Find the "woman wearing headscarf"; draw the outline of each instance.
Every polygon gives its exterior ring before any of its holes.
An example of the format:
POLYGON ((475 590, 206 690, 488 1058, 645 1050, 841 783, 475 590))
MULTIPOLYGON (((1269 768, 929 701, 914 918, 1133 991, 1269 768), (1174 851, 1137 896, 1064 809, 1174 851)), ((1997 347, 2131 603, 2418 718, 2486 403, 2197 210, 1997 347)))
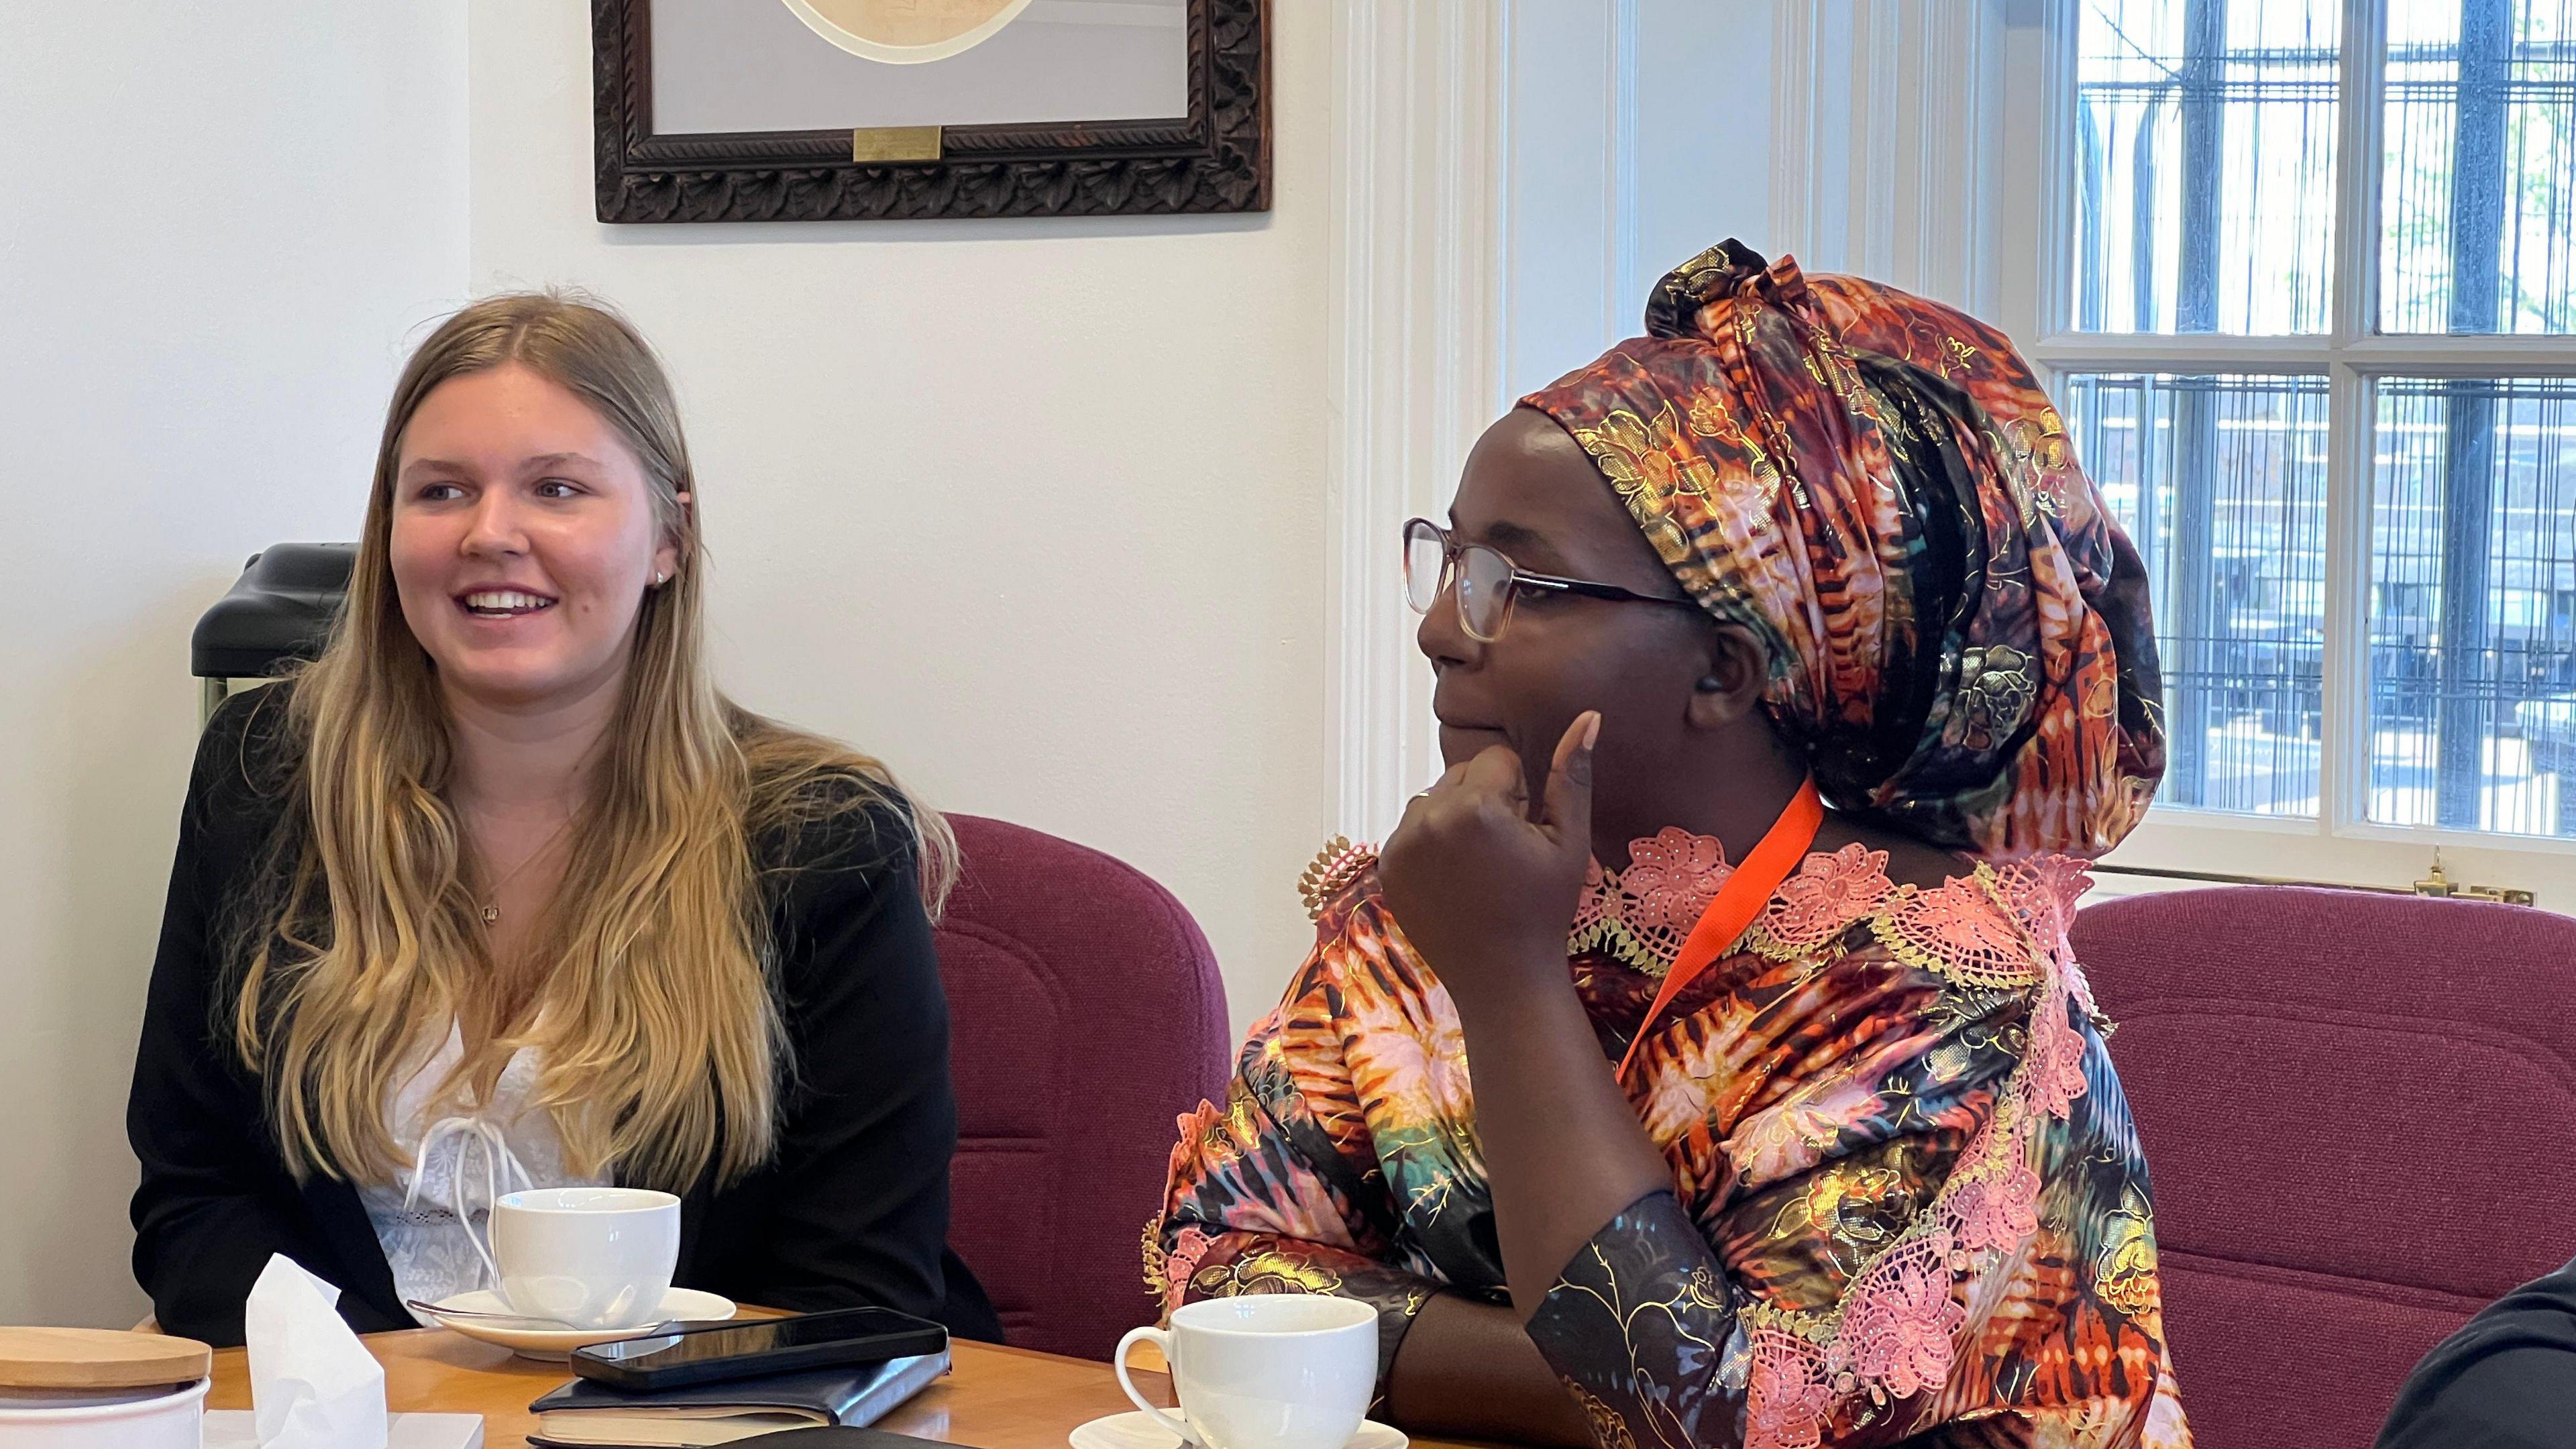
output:
POLYGON ((2163 1340, 2148 1172, 2066 931, 2090 856, 2111 848, 2142 816, 2163 769, 2159 688, 2140 564, 2067 449, 2056 412, 2001 335, 1952 310, 1853 278, 1807 277, 1728 242, 1662 279, 1640 337, 1521 403, 1473 449, 1446 525, 1408 524, 1406 564, 1448 766, 1379 852, 1329 850, 1306 879, 1318 945, 1244 1047, 1227 1098, 1183 1119, 1164 1211, 1147 1233, 1147 1278, 1168 1304, 1252 1292, 1335 1292, 1379 1307, 1383 1414, 1417 1431, 1600 1445, 2187 1445, 2163 1340))

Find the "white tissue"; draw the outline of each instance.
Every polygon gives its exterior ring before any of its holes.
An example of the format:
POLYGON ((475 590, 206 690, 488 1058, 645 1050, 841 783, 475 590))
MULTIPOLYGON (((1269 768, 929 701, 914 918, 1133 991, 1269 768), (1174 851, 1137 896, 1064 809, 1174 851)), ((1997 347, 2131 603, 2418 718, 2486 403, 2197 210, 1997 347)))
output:
POLYGON ((259 1449, 386 1449, 388 1433, 383 1369, 335 1310, 340 1291, 282 1255, 273 1255, 253 1288, 246 1305, 245 1332, 259 1449))

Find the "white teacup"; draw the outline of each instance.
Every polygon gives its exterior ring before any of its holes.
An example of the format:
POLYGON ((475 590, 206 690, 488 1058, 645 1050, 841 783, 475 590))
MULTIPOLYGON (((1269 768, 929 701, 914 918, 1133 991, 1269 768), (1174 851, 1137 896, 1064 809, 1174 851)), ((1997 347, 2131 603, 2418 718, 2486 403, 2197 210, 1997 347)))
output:
POLYGON ((1374 1388, 1379 1348, 1376 1309, 1363 1301, 1318 1295, 1275 1294, 1209 1299, 1183 1306, 1171 1314, 1169 1330, 1142 1326, 1123 1336, 1114 1355, 1120 1385, 1138 1407, 1200 1449, 1342 1449, 1357 1435, 1374 1388), (1128 1374, 1127 1353, 1141 1339, 1157 1343, 1169 1363, 1182 1417, 1178 1421, 1143 1397, 1128 1374))
POLYGON ((655 1325, 675 1274, 680 1232, 680 1199, 663 1191, 613 1187, 574 1187, 520 1191, 502 1196, 493 1205, 490 1222, 491 1251, 498 1292, 514 1312, 557 1321, 579 1329, 622 1329, 655 1325))

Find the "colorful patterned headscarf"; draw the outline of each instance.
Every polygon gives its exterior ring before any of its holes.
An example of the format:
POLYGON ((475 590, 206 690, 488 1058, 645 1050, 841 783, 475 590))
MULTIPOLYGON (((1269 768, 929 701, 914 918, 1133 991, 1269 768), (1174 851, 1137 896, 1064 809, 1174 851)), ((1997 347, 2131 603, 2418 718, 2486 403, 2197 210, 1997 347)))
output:
POLYGON ((2145 580, 2137 554, 2074 459, 2057 412, 2002 334, 1950 308, 1854 277, 1804 277, 1789 258, 1773 265, 1732 240, 1687 262, 1659 282, 1647 309, 1648 336, 1621 343, 1592 365, 1522 400, 1560 423, 1591 455, 1681 585, 1715 617, 1749 628, 1766 647, 1773 675, 1766 700, 1774 722, 1807 755, 1825 799, 1942 846, 1997 860, 2054 851, 2094 856, 2115 846, 2142 817, 2165 767, 2161 692, 2145 580))

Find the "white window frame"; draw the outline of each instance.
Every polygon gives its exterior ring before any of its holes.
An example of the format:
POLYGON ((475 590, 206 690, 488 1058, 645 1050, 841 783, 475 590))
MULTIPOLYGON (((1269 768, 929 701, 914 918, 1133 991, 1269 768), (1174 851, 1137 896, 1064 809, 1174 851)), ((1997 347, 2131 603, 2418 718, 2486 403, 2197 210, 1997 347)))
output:
POLYGON ((2335 182, 2336 265, 2328 332, 2305 336, 2082 334, 2068 328, 2074 227, 2070 158, 2076 96, 2077 0, 2046 0, 2038 33, 2007 44, 2009 82, 2040 99, 2035 131, 2008 125, 2002 246, 2032 265, 2004 267, 2003 317, 2051 388, 2069 374, 2257 372, 2323 375, 2328 383, 2330 428, 2326 501, 2326 605, 2319 815, 2310 820, 2159 806, 2108 865, 2399 888, 2425 878, 2436 859, 2453 884, 2532 891, 2541 907, 2576 913, 2576 840, 2376 823, 2368 819, 2370 686, 2367 652, 2376 384, 2383 376, 2576 376, 2576 337, 2378 334, 2377 252, 2386 0, 2346 0, 2335 182))
MULTIPOLYGON (((1522 360, 1585 354, 1595 315, 1603 338, 1625 335, 1643 259, 1635 256, 1634 0, 1332 0, 1335 68, 1332 526, 1327 541, 1326 813, 1336 831, 1373 839, 1436 768, 1427 688, 1388 555, 1397 522, 1437 511, 1474 436, 1507 403, 1522 360), (1591 97, 1550 106, 1544 138, 1516 132, 1528 99, 1561 90, 1591 97), (1523 289, 1542 285, 1548 310, 1513 305, 1523 289)), ((2330 334, 2305 338, 2141 337, 2069 334, 2063 312, 2071 250, 2042 243, 2069 234, 2054 183, 2072 127, 2074 0, 1728 0, 1728 21, 1770 20, 1769 225, 1746 238, 1819 271, 1857 271, 1964 307, 2003 325, 2050 381, 2076 371, 2304 371, 2328 376, 2337 431, 2330 450, 2326 752, 2320 817, 2299 821, 2160 808, 2108 865, 2403 888, 2426 876, 2437 848, 2453 882, 2534 891, 2541 907, 2576 913, 2576 842, 2368 823, 2363 735, 2369 505, 2370 384, 2378 375, 2576 375, 2576 338, 2373 336, 2376 280, 2367 232, 2346 223, 2330 334)), ((2376 216, 2376 155, 2379 127, 2380 4, 2367 0, 2350 26, 2337 191, 2338 215, 2376 216)), ((2135 889, 2140 878, 2108 874, 2107 889, 2135 889)))

